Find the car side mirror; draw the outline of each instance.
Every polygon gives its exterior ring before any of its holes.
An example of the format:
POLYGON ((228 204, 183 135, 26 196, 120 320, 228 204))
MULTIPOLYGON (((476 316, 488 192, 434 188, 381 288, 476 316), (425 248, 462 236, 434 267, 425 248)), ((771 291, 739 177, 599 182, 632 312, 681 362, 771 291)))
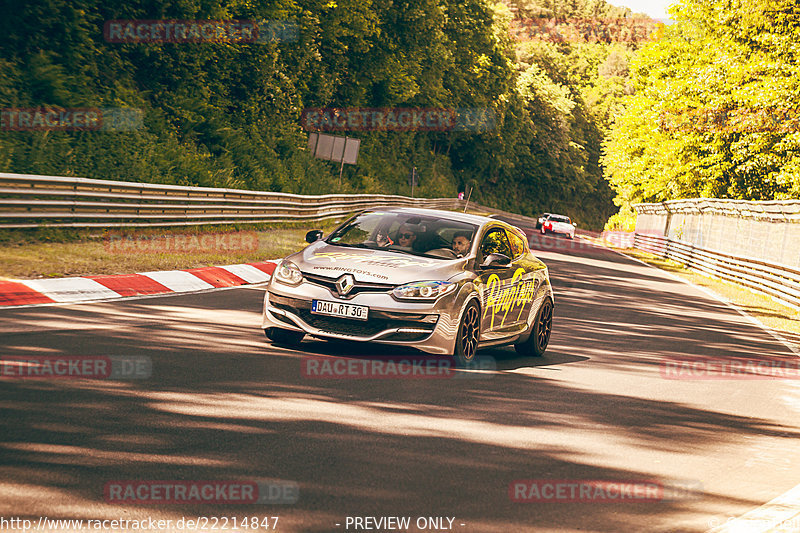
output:
POLYGON ((320 230, 311 230, 306 234, 305 238, 306 242, 311 243, 315 242, 323 237, 323 232, 320 230))
POLYGON ((511 259, 504 254, 496 253, 492 253, 485 257, 483 261, 480 266, 481 269, 506 268, 511 264, 511 259))

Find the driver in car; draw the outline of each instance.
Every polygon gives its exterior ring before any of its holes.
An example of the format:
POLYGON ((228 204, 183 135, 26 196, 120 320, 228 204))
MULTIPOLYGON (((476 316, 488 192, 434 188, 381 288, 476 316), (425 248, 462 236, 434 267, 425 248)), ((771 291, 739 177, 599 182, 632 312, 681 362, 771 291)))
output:
POLYGON ((417 237, 416 232, 408 226, 402 226, 397 235, 397 243, 399 247, 405 248, 410 250, 417 237))
POLYGON ((454 236, 451 245, 451 249, 458 257, 462 257, 468 253, 470 248, 471 239, 470 238, 470 234, 466 232, 457 232, 454 236))

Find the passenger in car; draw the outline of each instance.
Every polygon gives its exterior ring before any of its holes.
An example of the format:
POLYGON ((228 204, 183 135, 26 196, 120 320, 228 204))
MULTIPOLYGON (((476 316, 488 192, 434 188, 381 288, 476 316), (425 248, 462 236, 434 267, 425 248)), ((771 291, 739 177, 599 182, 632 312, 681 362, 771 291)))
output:
POLYGON ((451 245, 452 250, 458 257, 462 257, 468 253, 470 248, 471 240, 471 235, 467 232, 457 232, 454 236, 451 245))
POLYGON ((387 247, 393 244, 393 242, 389 236, 387 231, 384 228, 377 233, 376 242, 377 246, 382 247, 387 247))

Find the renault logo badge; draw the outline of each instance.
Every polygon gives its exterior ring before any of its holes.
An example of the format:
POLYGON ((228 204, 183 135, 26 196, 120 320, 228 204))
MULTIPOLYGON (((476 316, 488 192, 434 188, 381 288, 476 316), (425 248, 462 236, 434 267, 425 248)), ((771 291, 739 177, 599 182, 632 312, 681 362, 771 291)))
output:
POLYGON ((339 296, 346 296, 352 289, 355 285, 355 280, 353 275, 348 273, 341 276, 335 283, 336 288, 339 296))

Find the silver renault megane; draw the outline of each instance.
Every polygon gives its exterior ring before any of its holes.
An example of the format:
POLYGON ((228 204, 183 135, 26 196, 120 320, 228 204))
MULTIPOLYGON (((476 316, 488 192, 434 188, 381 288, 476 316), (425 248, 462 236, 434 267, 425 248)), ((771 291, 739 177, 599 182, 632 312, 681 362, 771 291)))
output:
POLYGON ((525 234, 516 227, 492 218, 445 211, 410 208, 389 208, 362 212, 352 217, 324 238, 321 230, 310 231, 305 238, 311 245, 279 262, 265 293, 262 326, 268 338, 279 344, 299 344, 306 335, 317 338, 382 343, 412 347, 430 354, 453 355, 458 363, 466 366, 475 360, 477 350, 489 346, 513 344, 519 354, 541 356, 548 345, 552 325, 553 295, 547 267, 530 252, 525 234))

